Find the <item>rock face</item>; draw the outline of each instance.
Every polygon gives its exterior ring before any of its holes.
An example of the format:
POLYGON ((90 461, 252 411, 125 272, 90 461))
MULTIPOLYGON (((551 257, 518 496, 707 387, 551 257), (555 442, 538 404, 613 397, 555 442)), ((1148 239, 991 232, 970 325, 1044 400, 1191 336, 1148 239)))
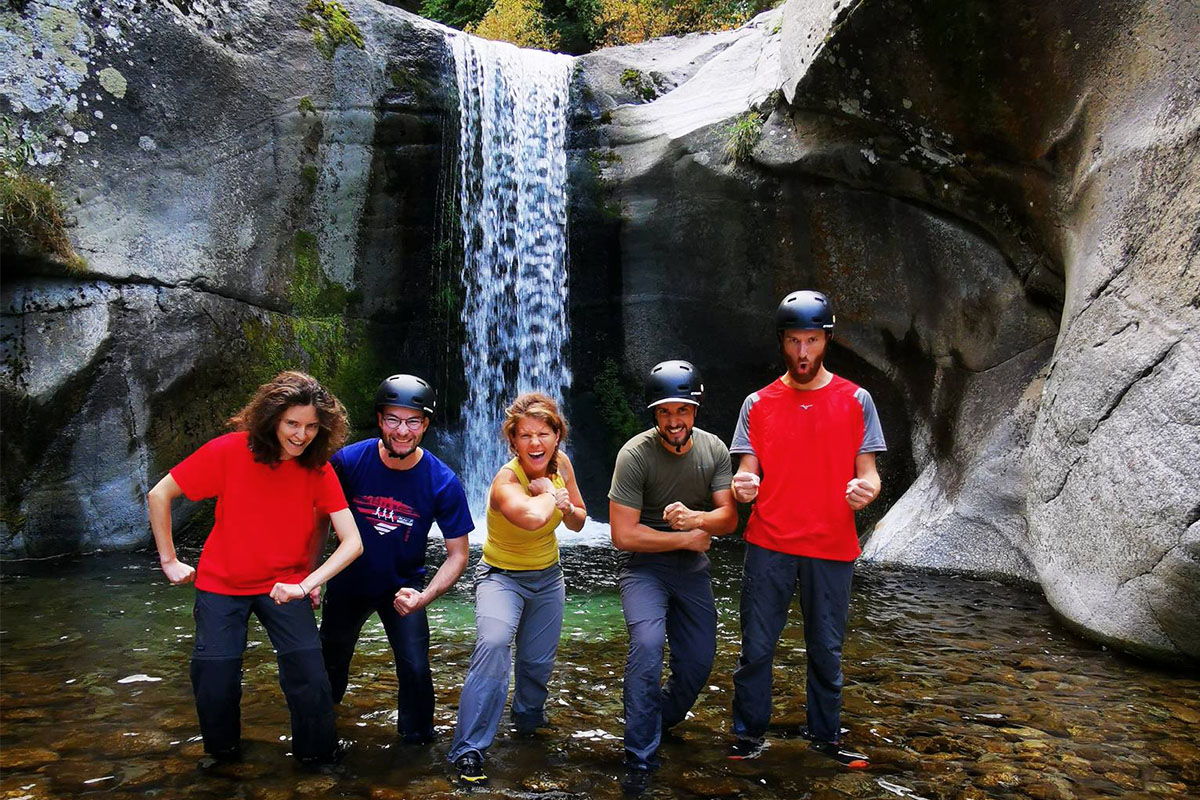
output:
MULTIPOLYGON (((688 357, 704 371, 708 390, 699 425, 728 438, 743 397, 779 372, 771 310, 788 289, 817 286, 835 297, 839 328, 827 363, 874 394, 889 442, 883 497, 863 516, 868 560, 1038 582, 1066 621, 1102 640, 1162 658, 1200 658, 1200 353, 1198 108, 1200 20, 1186 0, 1082 3, 794 0, 741 29, 604 50, 581 58, 574 80, 570 148, 571 410, 579 476, 593 508, 603 505, 610 456, 626 431, 646 422, 626 401, 653 362, 688 357)), ((66 203, 83 273, 5 238, 2 298, 0 556, 10 558, 145 544, 144 490, 167 468, 214 433, 261 379, 292 365, 325 379, 366 425, 370 392, 379 375, 401 368, 432 375, 449 410, 464 394, 453 191, 456 124, 445 29, 371 0, 345 1, 362 46, 307 14, 305 3, 57 3, 0 13, 0 93, 39 167, 66 203)))
POLYGON ((378 377, 402 365, 441 378, 454 373, 454 359, 434 350, 453 337, 459 310, 445 305, 450 275, 434 252, 446 235, 445 215, 428 190, 449 168, 442 145, 446 120, 456 106, 442 29, 399 10, 367 2, 346 4, 364 42, 361 49, 348 39, 322 56, 313 37, 324 21, 304 18, 304 3, 162 4, 65 2, 0 14, 5 59, 0 85, 9 112, 25 130, 73 220, 72 238, 88 269, 78 274, 5 241, 3 298, 3 513, 0 517, 0 555, 7 558, 139 545, 146 542, 144 492, 166 469, 217 431, 260 381, 286 366, 307 369, 332 386, 361 423, 378 377))
POLYGON ((574 313, 618 344, 631 380, 663 357, 692 358, 707 376, 709 393, 700 424, 728 437, 740 398, 778 370, 770 312, 786 290, 810 285, 831 293, 838 308, 838 337, 828 363, 872 391, 881 409, 891 451, 882 461, 888 507, 865 546, 868 560, 1037 581, 1064 619, 1095 637, 1162 658, 1200 657, 1200 446, 1197 439, 1198 205, 1196 158, 1200 23, 1187 3, 1118 4, 791 2, 740 30, 608 50, 582 57, 577 94, 576 178, 579 220, 608 220, 605 232, 572 254, 574 271, 603 293, 576 301, 574 313), (730 154, 747 122, 762 126, 739 161, 730 154))

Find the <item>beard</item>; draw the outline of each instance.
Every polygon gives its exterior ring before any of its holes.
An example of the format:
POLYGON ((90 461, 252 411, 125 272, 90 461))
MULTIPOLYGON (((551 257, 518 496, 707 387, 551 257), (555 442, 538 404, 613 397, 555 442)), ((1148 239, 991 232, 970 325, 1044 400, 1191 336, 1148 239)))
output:
POLYGON ((665 432, 660 428, 655 428, 660 439, 668 445, 675 448, 679 451, 686 446, 692 435, 692 428, 688 427, 679 442, 673 440, 671 436, 665 432))
POLYGON ((807 359, 806 365, 802 370, 799 360, 788 363, 788 371, 793 380, 801 384, 805 384, 813 380, 820 371, 823 365, 824 353, 820 357, 807 359))
POLYGON ((380 439, 389 458, 396 459, 403 459, 413 454, 419 446, 420 442, 420 438, 416 438, 407 450, 399 450, 392 447, 390 437, 385 436, 380 439))

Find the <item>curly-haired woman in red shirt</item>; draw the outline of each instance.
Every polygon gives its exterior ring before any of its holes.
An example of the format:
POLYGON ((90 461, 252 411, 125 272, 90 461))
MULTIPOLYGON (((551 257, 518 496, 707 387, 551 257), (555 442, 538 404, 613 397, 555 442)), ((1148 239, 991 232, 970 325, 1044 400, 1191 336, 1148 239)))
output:
POLYGON ((214 438, 176 466, 148 493, 150 522, 163 571, 174 586, 195 583, 195 643, 191 659, 191 676, 205 751, 217 761, 240 758, 240 711, 242 660, 251 612, 263 623, 277 654, 281 684, 291 713, 293 753, 302 762, 316 766, 336 761, 338 750, 330 685, 324 668, 310 594, 355 559, 363 551, 358 531, 328 459, 346 438, 347 424, 344 406, 313 378, 300 372, 283 372, 259 388, 249 403, 229 421, 235 432, 214 438), (217 497, 216 519, 196 569, 178 559, 173 542, 170 507, 181 494, 192 500, 217 497), (322 565, 312 570, 321 541, 316 526, 317 515, 329 515, 340 544, 322 565))

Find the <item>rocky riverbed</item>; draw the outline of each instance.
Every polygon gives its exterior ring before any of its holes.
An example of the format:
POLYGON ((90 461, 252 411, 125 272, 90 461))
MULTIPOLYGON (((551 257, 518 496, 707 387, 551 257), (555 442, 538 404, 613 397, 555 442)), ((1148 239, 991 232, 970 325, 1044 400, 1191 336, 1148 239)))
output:
MULTIPOLYGON (((811 755, 797 732, 803 723, 804 642, 797 626, 787 630, 776 659, 775 716, 768 751, 756 762, 729 762, 725 757, 732 675, 738 652, 737 596, 742 546, 729 540, 713 552, 720 619, 718 660, 706 691, 691 716, 664 745, 653 797, 838 798, 1176 798, 1200 793, 1200 751, 1193 735, 1200 718, 1200 682, 1078 640, 1055 621, 1046 602, 1034 591, 991 582, 867 570, 858 579, 844 656, 846 741, 872 754, 872 770, 849 773, 811 755)), ((287 715, 270 646, 260 628, 251 625, 242 711, 246 761, 206 772, 196 767, 202 753, 187 674, 192 633, 191 590, 166 586, 151 556, 142 553, 29 565, 0 584, 3 748, 0 752, 0 797, 36 800, 95 794, 110 798, 390 798, 458 796, 444 761, 474 633, 470 589, 464 583, 436 604, 432 617, 439 740, 429 748, 404 748, 395 737, 395 678, 383 630, 374 621, 366 628, 353 668, 351 688, 339 712, 339 734, 352 744, 342 776, 315 776, 296 769, 289 756, 287 715)), ((503 730, 489 755, 490 797, 620 797, 621 681, 626 640, 615 583, 614 551, 605 547, 571 546, 562 551, 569 586, 566 626, 550 691, 551 728, 528 740, 503 730)))

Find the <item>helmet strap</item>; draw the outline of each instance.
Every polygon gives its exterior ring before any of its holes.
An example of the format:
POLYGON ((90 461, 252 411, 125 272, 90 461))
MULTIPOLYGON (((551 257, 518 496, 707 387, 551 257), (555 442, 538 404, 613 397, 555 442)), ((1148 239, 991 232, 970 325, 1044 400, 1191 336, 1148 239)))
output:
POLYGON ((683 442, 676 444, 672 443, 664 433, 656 426, 656 432, 661 439, 670 446, 675 448, 677 454, 681 454, 684 448, 692 438, 693 429, 689 429, 683 442))

